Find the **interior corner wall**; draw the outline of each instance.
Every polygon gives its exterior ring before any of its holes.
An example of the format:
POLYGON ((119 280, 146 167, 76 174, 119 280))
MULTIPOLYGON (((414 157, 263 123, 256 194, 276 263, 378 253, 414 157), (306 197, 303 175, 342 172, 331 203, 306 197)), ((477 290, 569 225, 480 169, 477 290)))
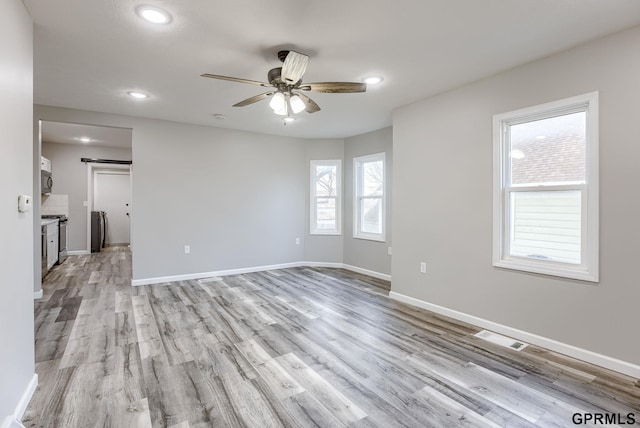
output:
POLYGON ((391 275, 391 260, 392 256, 388 254, 388 247, 391 247, 392 239, 392 193, 394 177, 394 148, 392 127, 382 129, 345 139, 343 168, 344 176, 344 220, 343 224, 344 244, 343 262, 347 265, 386 275, 391 275), (354 238, 354 180, 353 161, 355 157, 379 153, 385 152, 386 194, 385 220, 385 242, 381 242, 354 238))
MULTIPOLYGON (((344 233, 340 235, 310 235, 310 194, 311 190, 310 175, 310 160, 341 160, 343 163, 343 174, 344 172, 344 139, 310 139, 305 141, 305 168, 306 174, 305 178, 306 188, 305 211, 304 226, 305 224, 304 245, 304 261, 310 262, 329 263, 343 263, 343 251, 344 233)), ((341 219, 344 225, 344 218, 341 219)), ((344 198, 342 202, 344 207, 344 198)))
POLYGON ((36 201, 40 195, 34 195, 32 127, 33 113, 33 27, 31 19, 21 0, 5 0, 0 3, 0 94, 0 152, 0 226, 2 241, 0 248, 0 269, 2 276, 0 291, 0 341, 2 348, 0 355, 0 424, 9 417, 14 417, 20 405, 29 398, 29 386, 34 386, 34 334, 33 305, 34 227, 33 212, 18 213, 18 195, 32 195, 32 201, 36 201))
POLYGON ((67 227, 69 251, 81 251, 88 250, 87 245, 87 207, 83 205, 87 198, 87 165, 79 160, 84 157, 89 158, 125 160, 132 160, 132 150, 127 148, 99 147, 75 144, 63 144, 47 142, 42 142, 42 156, 47 157, 52 162, 52 174, 54 181, 53 194, 63 194, 68 195, 69 207, 69 218, 67 227))
POLYGON ((640 236, 640 201, 637 187, 640 182, 640 156, 638 106, 640 95, 640 27, 636 27, 399 109, 393 113, 393 134, 395 167, 393 188, 394 206, 394 247, 392 273, 392 291, 417 299, 637 365, 640 361, 640 343, 637 339, 639 288, 636 266, 640 236), (599 90, 600 110, 600 283, 595 284, 492 267, 492 115, 599 90), (427 274, 418 272, 421 261, 427 262, 427 274))

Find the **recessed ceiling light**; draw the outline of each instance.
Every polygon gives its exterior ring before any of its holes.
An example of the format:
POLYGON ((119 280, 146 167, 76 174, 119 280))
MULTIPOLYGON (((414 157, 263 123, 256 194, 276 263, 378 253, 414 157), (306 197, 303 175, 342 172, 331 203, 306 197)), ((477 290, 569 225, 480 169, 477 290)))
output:
POLYGON ((213 114, 213 117, 218 120, 222 120, 226 119, 226 116, 223 114, 213 114))
POLYGON ((289 117, 285 117, 284 120, 286 122, 291 122, 295 121, 295 118, 293 117, 287 116, 289 117))
POLYGON ((135 91, 130 91, 126 93, 132 97, 138 99, 144 99, 149 97, 150 96, 146 94, 141 92, 135 91))
POLYGON ((156 24, 168 24, 171 20, 171 15, 165 11, 156 7, 150 6, 141 6, 136 9, 136 13, 142 18, 149 22, 156 24))
POLYGON ((379 76, 373 76, 363 79, 363 81, 364 83, 374 85, 379 83, 383 81, 383 78, 379 76))
POLYGON ((79 140, 80 141, 84 143, 88 143, 92 141, 91 140, 89 137, 80 137, 79 140))

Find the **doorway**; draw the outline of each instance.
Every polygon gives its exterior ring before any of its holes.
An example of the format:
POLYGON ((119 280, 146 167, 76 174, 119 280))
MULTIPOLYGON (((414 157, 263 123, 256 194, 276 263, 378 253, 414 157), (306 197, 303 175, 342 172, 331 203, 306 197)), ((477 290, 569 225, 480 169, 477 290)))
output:
POLYGON ((131 189, 132 165, 105 164, 88 162, 87 167, 88 193, 87 197, 88 203, 86 214, 87 218, 87 249, 95 248, 95 241, 92 246, 92 239, 96 239, 93 229, 100 228, 100 243, 97 249, 104 247, 122 245, 131 246, 131 220, 132 214, 131 189), (99 223, 92 219, 94 212, 101 212, 99 223))
POLYGON ((104 242, 105 246, 125 245, 130 245, 130 220, 131 204, 130 189, 131 187, 129 171, 109 169, 94 169, 93 211, 101 211, 105 213, 104 218, 105 225, 104 232, 104 242))

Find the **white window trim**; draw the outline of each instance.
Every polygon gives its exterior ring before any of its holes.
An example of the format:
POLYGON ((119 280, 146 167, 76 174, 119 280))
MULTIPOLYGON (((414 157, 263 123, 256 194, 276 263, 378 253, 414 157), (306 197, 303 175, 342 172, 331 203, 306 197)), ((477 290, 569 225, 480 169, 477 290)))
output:
POLYGON ((353 158, 354 189, 353 210, 353 237, 359 239, 369 240, 382 242, 386 242, 386 188, 387 184, 386 161, 385 152, 373 154, 353 158), (360 199, 364 198, 360 196, 361 164, 371 162, 379 161, 381 160, 383 164, 383 194, 379 197, 382 201, 381 234, 360 232, 360 199))
POLYGON ((342 160, 311 160, 310 163, 310 224, 310 235, 341 235, 342 215, 342 160), (316 201, 319 198, 316 194, 316 175, 315 177, 316 166, 336 166, 336 228, 334 229, 317 229, 316 214, 317 214, 316 201))
MULTIPOLYGON (((498 267, 593 282, 599 282, 599 168, 598 91, 493 116, 494 173, 493 182, 493 265, 498 267), (520 257, 508 256, 509 235, 506 229, 509 225, 508 189, 504 184, 508 182, 509 164, 509 142, 506 136, 507 126, 545 118, 555 114, 570 113, 575 111, 586 111, 587 116, 586 131, 587 146, 586 151, 586 185, 553 186, 553 190, 576 189, 582 191, 582 217, 581 248, 582 262, 578 265, 520 257)), ((535 190, 550 190, 550 188, 536 186, 535 190)), ((518 190, 527 190, 527 187, 518 187, 518 190)))

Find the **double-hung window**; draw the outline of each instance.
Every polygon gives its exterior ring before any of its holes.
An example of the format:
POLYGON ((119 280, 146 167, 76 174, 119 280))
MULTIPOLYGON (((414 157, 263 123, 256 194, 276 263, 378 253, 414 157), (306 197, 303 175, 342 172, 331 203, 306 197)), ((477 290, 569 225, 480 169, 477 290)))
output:
POLYGON ((341 235, 341 191, 342 187, 341 182, 342 173, 341 168, 341 160, 312 160, 310 164, 310 181, 311 185, 310 194, 310 234, 337 235, 341 235))
POLYGON ((595 92, 563 100, 494 116, 494 223, 493 262, 495 266, 531 272, 598 282, 598 96, 595 92))
POLYGON ((381 241, 385 241, 385 152, 371 155, 354 158, 354 237, 358 238, 381 241))

